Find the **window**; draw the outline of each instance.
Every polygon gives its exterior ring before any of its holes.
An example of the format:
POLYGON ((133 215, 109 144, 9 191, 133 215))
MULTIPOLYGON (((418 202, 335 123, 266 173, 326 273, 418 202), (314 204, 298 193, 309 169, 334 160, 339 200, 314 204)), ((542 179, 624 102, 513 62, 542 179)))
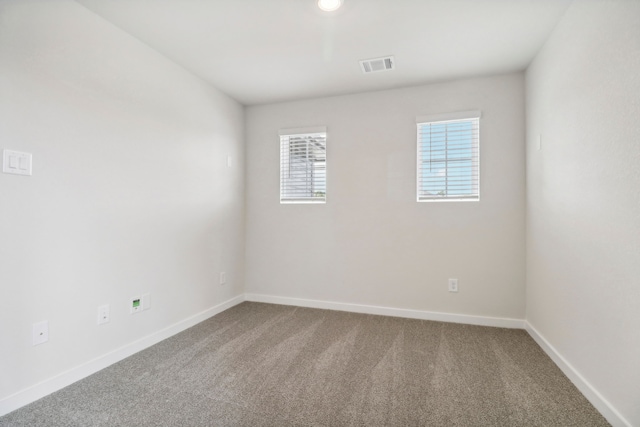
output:
POLYGON ((280 131, 280 203, 325 203, 326 199, 326 128, 316 128, 296 131, 280 131))
POLYGON ((479 126, 480 112, 466 112, 437 116, 417 118, 417 201, 479 201, 479 126))

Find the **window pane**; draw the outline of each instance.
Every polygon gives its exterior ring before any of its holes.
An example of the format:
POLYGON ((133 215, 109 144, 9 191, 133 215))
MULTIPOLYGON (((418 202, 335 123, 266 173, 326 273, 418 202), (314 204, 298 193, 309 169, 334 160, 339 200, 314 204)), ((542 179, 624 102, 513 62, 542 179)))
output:
POLYGON ((281 136, 280 179, 280 196, 281 202, 324 202, 326 195, 326 133, 308 134, 285 135, 281 136))
POLYGON ((425 123, 418 124, 418 200, 459 199, 479 200, 479 119, 465 119, 460 120, 425 123))

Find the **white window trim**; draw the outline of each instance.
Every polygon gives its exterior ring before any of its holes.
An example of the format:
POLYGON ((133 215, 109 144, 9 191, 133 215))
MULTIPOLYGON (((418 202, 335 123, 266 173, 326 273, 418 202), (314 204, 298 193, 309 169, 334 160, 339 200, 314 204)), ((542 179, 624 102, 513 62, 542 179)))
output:
MULTIPOLYGON (((469 198, 443 198, 421 199, 419 194, 420 192, 420 147, 418 142, 420 133, 419 125, 426 123, 454 121, 459 121, 467 119, 470 120, 478 119, 478 125, 483 113, 479 110, 465 111, 432 115, 416 116, 416 123, 416 201, 420 203, 427 202, 480 202, 480 174, 478 171, 477 178, 478 192, 477 197, 469 198)), ((478 132, 478 143, 477 166, 480 169, 480 136, 478 132)))
POLYGON ((326 126, 317 126, 313 127, 289 128, 278 130, 279 140, 279 190, 280 204, 326 204, 327 196, 326 192, 327 182, 327 162, 325 157, 325 197, 322 199, 296 200, 292 199, 283 199, 282 194, 282 157, 282 141, 280 137, 304 134, 308 135, 317 134, 325 134, 325 156, 327 148, 326 144, 327 134, 327 130, 326 126))
POLYGON ((479 119, 483 116, 480 110, 470 110, 459 112, 447 113, 432 115, 416 116, 416 124, 430 122, 451 121, 469 119, 479 119))
POLYGON ((327 126, 317 126, 315 127, 289 128, 279 130, 278 133, 279 136, 284 136, 302 134, 328 133, 327 132, 327 126))

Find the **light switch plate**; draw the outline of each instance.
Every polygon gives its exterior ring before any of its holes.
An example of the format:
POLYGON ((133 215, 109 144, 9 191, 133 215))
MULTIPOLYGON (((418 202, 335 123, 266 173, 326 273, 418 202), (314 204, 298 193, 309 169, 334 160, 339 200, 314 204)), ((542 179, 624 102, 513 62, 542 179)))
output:
POLYGON ((142 295, 142 304, 143 310, 147 310, 151 308, 151 300, 150 293, 146 293, 142 295))
POLYGON ((3 150, 3 173, 32 176, 32 153, 27 153, 9 150, 3 150))

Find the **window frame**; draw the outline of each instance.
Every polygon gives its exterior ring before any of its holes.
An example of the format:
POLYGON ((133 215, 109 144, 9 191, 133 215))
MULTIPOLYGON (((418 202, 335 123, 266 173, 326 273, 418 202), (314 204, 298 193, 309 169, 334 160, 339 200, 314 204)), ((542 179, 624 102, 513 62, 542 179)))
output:
MULTIPOLYGON (((480 202, 480 131, 481 111, 475 110, 473 111, 468 111, 416 117, 416 202, 480 202), (471 122, 473 127, 471 137, 471 174, 470 183, 472 190, 475 189, 470 196, 458 195, 433 196, 429 197, 423 195, 424 186, 422 181, 424 176, 424 172, 422 168, 423 161, 421 145, 421 130, 423 125, 433 125, 451 123, 457 122, 471 122)), ((447 172, 450 165, 450 160, 446 159, 444 161, 447 172)), ((448 147, 446 153, 449 154, 448 147)), ((444 182, 448 182, 447 178, 444 182)))
MULTIPOLYGON (((279 130, 279 182, 280 204, 325 204, 327 197, 327 131, 325 126, 319 126, 319 127, 284 129, 279 130), (287 178, 283 175, 286 171, 291 169, 291 137, 306 138, 320 136, 324 138, 324 162, 323 171, 324 189, 323 196, 315 196, 315 184, 311 181, 311 196, 307 197, 295 197, 286 195, 287 178), (288 144, 286 155, 284 144, 288 144), (285 158, 288 159, 288 168, 285 162, 285 158)), ((313 179, 315 164, 311 164, 311 166, 307 166, 307 170, 311 170, 311 179, 313 179)), ((309 159, 308 146, 305 159, 309 159)), ((301 183, 307 182, 302 178, 301 183)))

